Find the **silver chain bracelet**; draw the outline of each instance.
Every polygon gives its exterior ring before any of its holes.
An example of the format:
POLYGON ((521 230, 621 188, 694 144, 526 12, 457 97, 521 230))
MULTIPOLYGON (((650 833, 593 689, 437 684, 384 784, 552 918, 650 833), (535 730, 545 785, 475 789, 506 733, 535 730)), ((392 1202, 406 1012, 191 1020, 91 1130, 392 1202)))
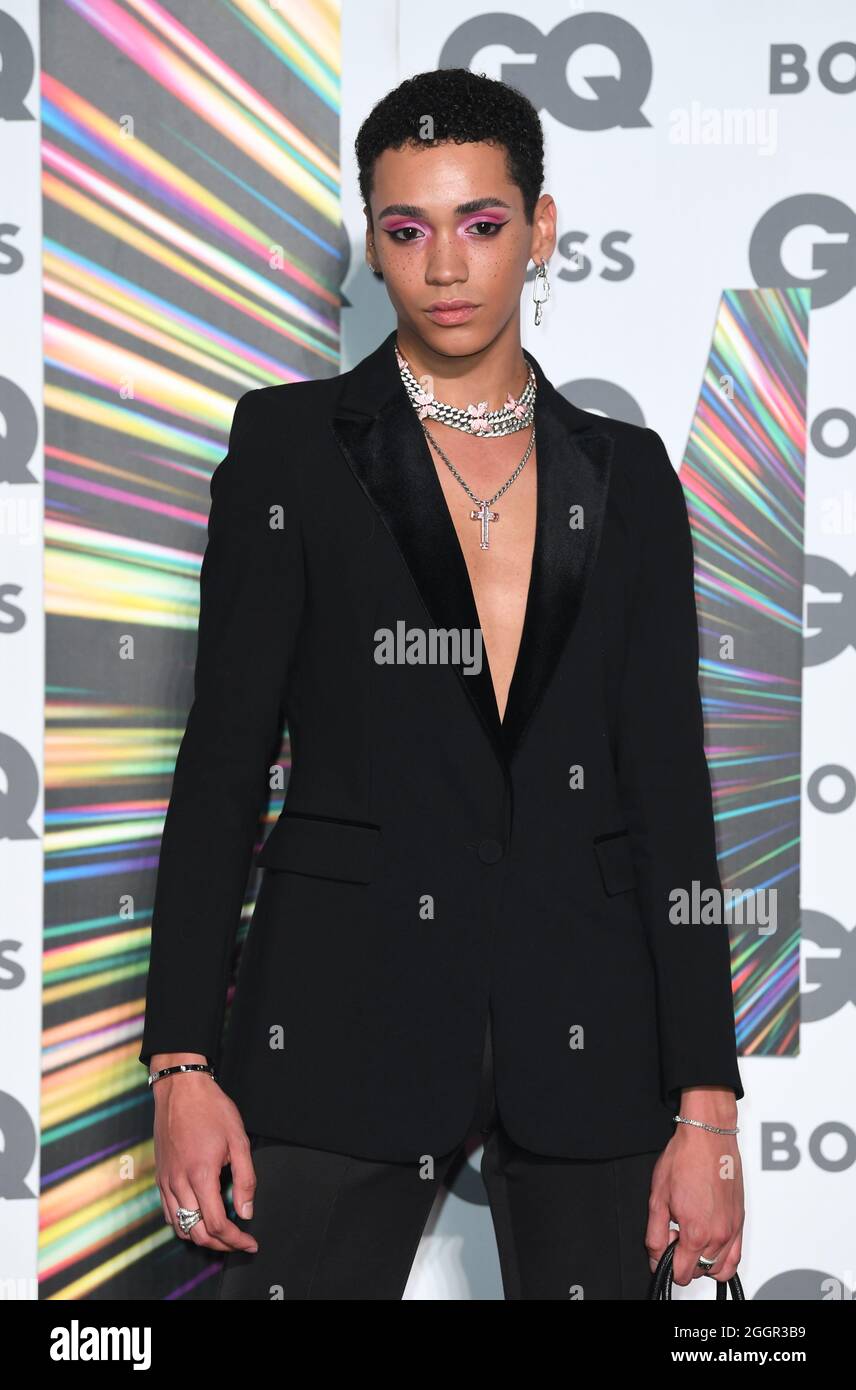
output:
POLYGON ((703 1128, 711 1132, 730 1135, 736 1135, 739 1131, 739 1127, 731 1128, 723 1128, 711 1125, 705 1122, 684 1117, 678 1114, 672 1117, 677 1122, 693 1125, 703 1128))

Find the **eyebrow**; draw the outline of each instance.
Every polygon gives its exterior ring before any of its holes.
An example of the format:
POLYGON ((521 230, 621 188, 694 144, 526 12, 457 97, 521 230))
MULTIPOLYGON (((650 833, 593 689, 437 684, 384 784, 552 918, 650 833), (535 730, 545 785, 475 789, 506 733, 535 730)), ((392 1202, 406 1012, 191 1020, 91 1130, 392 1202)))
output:
MULTIPOLYGON (((464 215, 480 211, 490 207, 504 207, 510 210, 512 206, 499 197, 484 197, 459 204, 454 210, 455 215, 464 215)), ((429 214, 425 208, 417 205, 401 203, 395 203, 386 206, 378 215, 378 219, 394 214, 416 218, 428 219, 429 214)))

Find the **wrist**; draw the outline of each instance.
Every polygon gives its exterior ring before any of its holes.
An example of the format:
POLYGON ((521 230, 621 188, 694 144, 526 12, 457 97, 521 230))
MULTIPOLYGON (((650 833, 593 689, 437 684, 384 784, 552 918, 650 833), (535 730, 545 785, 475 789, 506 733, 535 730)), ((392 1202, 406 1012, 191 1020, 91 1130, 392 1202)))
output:
MULTIPOLYGON (((176 1081, 185 1086, 193 1086, 195 1078, 198 1082, 213 1080, 212 1072, 192 1070, 188 1071, 175 1071, 165 1076, 157 1077, 155 1081, 148 1084, 156 1102, 159 1092, 163 1100, 170 1093, 176 1081)), ((210 1065, 206 1056, 201 1053, 186 1053, 153 1054, 150 1060, 150 1073, 155 1074, 162 1070, 184 1065, 205 1066, 210 1065)))
POLYGON ((736 1126, 738 1116, 735 1092, 731 1088, 711 1086, 699 1086, 682 1089, 680 1097, 679 1113, 686 1118, 699 1120, 730 1129, 736 1126))

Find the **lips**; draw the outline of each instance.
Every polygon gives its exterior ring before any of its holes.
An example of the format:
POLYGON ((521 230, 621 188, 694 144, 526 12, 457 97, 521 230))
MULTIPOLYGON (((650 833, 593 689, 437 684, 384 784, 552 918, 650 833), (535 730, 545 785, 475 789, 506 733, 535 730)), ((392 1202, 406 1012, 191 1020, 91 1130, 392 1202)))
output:
POLYGON ((451 326, 465 322, 476 312, 479 306, 463 301, 438 301, 436 305, 426 311, 436 323, 451 326))

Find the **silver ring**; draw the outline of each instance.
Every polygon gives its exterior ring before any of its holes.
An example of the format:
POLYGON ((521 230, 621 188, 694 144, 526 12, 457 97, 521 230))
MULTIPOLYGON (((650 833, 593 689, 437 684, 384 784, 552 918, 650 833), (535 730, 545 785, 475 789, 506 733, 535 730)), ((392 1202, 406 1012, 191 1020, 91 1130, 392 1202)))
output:
POLYGON ((704 1269, 708 1270, 714 1266, 716 1262, 716 1259, 710 1260, 703 1256, 699 1256, 697 1263, 698 1266, 704 1269))
POLYGON ((189 1209, 179 1206, 176 1210, 176 1216, 179 1222, 182 1232, 186 1235, 201 1219, 201 1210, 197 1209, 189 1209))

